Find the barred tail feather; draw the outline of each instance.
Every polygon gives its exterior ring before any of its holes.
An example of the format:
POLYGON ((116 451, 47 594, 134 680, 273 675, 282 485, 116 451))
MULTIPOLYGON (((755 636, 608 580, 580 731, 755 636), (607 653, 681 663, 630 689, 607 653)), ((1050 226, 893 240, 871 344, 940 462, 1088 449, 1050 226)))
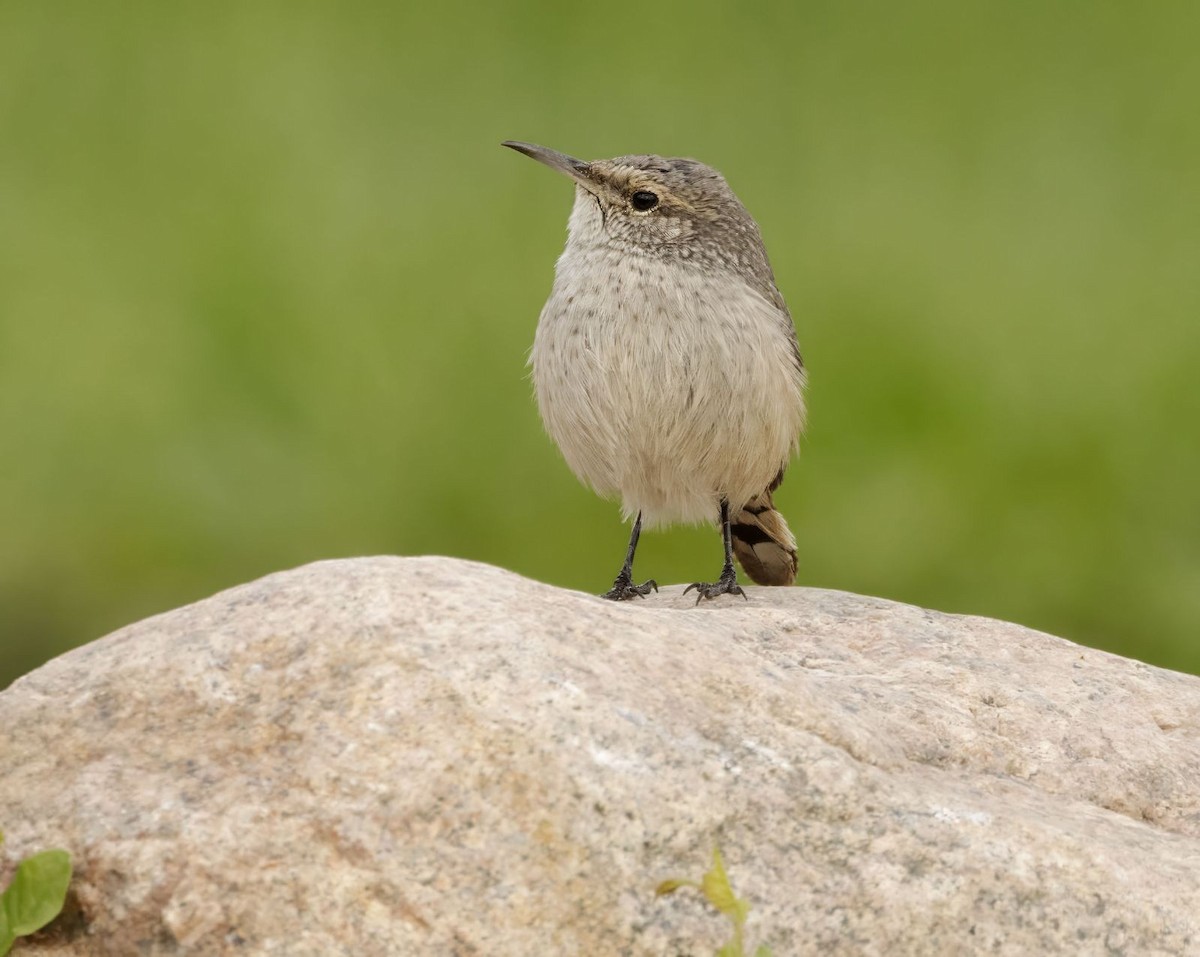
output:
POLYGON ((759 585, 792 585, 796 579, 797 569, 796 542, 782 514, 774 508, 770 488, 747 502, 731 520, 731 533, 734 554, 748 576, 759 585))

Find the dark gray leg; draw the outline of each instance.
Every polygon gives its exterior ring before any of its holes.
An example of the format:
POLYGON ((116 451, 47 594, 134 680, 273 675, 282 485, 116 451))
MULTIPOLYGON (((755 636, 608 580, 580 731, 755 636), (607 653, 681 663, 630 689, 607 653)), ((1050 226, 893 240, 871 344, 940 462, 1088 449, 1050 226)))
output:
POLYGON ((720 502, 720 517, 724 549, 724 564, 719 580, 714 583, 703 583, 699 582, 689 585, 684 594, 694 589, 698 591, 697 604, 703 599, 711 599, 723 594, 741 595, 744 599, 748 600, 743 589, 738 585, 733 557, 728 501, 723 497, 720 502))
POLYGON ((632 566, 641 531, 642 516, 640 510, 633 526, 624 564, 614 582, 612 589, 600 596, 610 600, 627 600, 637 597, 645 597, 652 589, 657 592, 657 583, 652 579, 647 581, 640 585, 634 585, 632 581, 632 566))

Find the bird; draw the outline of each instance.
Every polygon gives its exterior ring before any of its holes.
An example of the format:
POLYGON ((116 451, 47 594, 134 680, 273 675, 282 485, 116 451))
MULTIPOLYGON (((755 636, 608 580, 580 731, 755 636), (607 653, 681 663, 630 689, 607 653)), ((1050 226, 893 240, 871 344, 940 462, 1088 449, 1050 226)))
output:
POLYGON ((722 535, 723 567, 714 582, 693 582, 697 603, 724 595, 747 597, 737 580, 734 557, 754 583, 790 586, 797 575, 796 539, 772 500, 804 429, 806 372, 791 315, 777 286, 758 226, 718 170, 694 159, 646 154, 585 161, 540 145, 510 140, 501 143, 570 178, 575 186, 565 249, 557 260, 552 288, 538 321, 528 364, 543 425, 577 478, 603 497, 620 499, 624 520, 633 522, 625 560, 605 598, 619 601, 644 597, 659 588, 655 579, 634 583, 633 562, 642 530, 678 523, 717 522, 722 535))

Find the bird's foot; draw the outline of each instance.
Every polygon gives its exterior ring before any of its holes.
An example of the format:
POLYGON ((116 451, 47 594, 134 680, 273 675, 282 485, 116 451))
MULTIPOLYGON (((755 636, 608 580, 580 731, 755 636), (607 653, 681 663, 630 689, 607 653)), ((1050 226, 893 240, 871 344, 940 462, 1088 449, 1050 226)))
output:
POLYGON ((612 589, 599 597, 615 601, 624 601, 639 597, 646 597, 652 590, 657 592, 658 588, 656 581, 648 580, 640 585, 634 585, 629 575, 623 573, 615 579, 612 589))
POLYGON ((739 595, 748 600, 744 590, 737 584, 736 575, 732 567, 727 567, 716 583, 705 583, 699 582, 691 584, 685 589, 684 595, 696 588, 698 595, 696 603, 698 605, 702 599, 713 599, 722 594, 739 595))

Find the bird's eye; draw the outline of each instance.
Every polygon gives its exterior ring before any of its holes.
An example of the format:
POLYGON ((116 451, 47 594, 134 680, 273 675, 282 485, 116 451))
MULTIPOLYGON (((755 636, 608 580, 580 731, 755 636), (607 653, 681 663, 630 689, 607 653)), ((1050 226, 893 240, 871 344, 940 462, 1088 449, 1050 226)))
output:
POLYGON ((647 211, 655 207, 659 201, 659 197, 654 192, 646 191, 637 191, 632 194, 631 199, 632 206, 639 211, 647 211))

